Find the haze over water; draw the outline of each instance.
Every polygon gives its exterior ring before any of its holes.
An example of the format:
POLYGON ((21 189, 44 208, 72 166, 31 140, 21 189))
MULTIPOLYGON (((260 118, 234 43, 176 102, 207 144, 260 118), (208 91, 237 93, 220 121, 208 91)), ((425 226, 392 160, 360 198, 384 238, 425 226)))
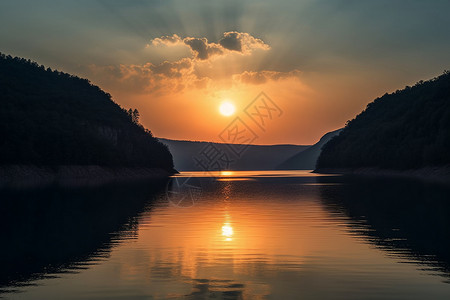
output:
POLYGON ((213 173, 185 172, 174 178, 166 187, 166 183, 97 187, 72 189, 56 187, 29 192, 9 190, 0 191, 4 200, 0 211, 7 237, 1 255, 13 264, 26 256, 25 262, 12 278, 7 271, 1 272, 1 296, 10 299, 104 299, 391 299, 446 299, 450 298, 449 269, 449 220, 445 217, 450 211, 449 188, 414 181, 369 179, 365 180, 336 176, 315 175, 306 171, 248 171, 213 173), (43 207, 39 213, 29 214, 21 203, 32 206, 38 199, 43 207), (45 214, 47 222, 39 227, 33 227, 45 214), (61 238, 51 232, 66 233, 67 238, 61 238), (31 234, 23 235, 25 229, 34 228, 31 234), (14 249, 20 249, 26 254, 14 253, 14 249), (49 248, 47 255, 38 251, 49 248))

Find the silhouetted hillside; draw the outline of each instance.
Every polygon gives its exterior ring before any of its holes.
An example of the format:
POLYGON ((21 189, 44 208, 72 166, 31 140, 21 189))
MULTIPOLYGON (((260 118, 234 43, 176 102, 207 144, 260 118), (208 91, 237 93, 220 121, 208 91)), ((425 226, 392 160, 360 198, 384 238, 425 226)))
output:
POLYGON ((304 150, 296 154, 283 162, 277 166, 277 169, 284 170, 311 170, 315 168, 317 160, 321 152, 323 145, 327 143, 330 139, 337 135, 343 129, 341 129, 326 133, 325 135, 321 137, 319 141, 315 144, 304 150))
POLYGON ((46 166, 69 165, 95 165, 119 167, 156 167, 171 171, 173 167, 172 157, 166 146, 161 143, 139 124, 137 110, 128 112, 112 101, 111 96, 85 79, 40 66, 36 63, 22 58, 0 55, 0 165, 37 165, 46 166))
POLYGON ((203 142, 170 140, 160 138, 160 141, 168 146, 174 157, 175 168, 180 171, 209 171, 216 170, 216 166, 220 166, 220 170, 274 170, 277 165, 292 155, 308 148, 310 146, 288 145, 241 145, 203 142), (206 160, 205 153, 206 151, 209 159, 215 152, 225 154, 222 156, 217 155, 217 163, 211 160, 211 166, 205 169, 201 160, 206 160), (240 156, 233 153, 233 149, 243 149, 240 147, 246 147, 240 156))
POLYGON ((372 168, 406 170, 422 168, 432 166, 442 166, 450 164, 450 72, 446 71, 440 76, 426 82, 420 81, 414 86, 399 90, 391 94, 386 94, 368 105, 366 109, 354 119, 349 122, 341 133, 325 145, 317 163, 318 170, 341 168, 372 168))

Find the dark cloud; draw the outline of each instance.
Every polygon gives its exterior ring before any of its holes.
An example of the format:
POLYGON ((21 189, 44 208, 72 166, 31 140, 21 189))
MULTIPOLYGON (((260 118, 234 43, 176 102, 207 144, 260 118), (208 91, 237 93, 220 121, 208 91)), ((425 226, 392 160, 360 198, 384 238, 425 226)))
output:
POLYGON ((242 46, 239 33, 237 32, 226 32, 221 40, 219 40, 219 44, 224 48, 230 50, 241 52, 242 50, 242 46))
POLYGON ((171 36, 163 36, 152 40, 151 44, 156 46, 161 45, 170 46, 183 44, 189 47, 196 59, 202 60, 206 60, 213 56, 219 55, 223 55, 231 51, 238 52, 245 55, 251 54, 254 50, 259 49, 266 50, 270 49, 270 46, 260 39, 254 37, 248 33, 231 31, 233 32, 225 32, 218 43, 209 42, 207 38, 188 37, 182 38, 175 34, 171 36))
POLYGON ((223 53, 223 51, 220 46, 220 45, 213 43, 208 43, 208 40, 205 38, 196 38, 188 37, 183 40, 185 44, 189 46, 194 53, 196 54, 196 58, 200 59, 201 60, 205 60, 214 55, 219 55, 223 53))

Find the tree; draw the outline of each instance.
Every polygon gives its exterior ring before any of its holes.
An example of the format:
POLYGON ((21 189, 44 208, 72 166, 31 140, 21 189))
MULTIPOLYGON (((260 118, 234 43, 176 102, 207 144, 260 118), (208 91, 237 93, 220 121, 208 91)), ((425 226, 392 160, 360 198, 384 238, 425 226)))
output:
POLYGON ((132 120, 135 124, 139 124, 140 113, 139 112, 137 109, 134 109, 133 113, 132 111, 132 120))

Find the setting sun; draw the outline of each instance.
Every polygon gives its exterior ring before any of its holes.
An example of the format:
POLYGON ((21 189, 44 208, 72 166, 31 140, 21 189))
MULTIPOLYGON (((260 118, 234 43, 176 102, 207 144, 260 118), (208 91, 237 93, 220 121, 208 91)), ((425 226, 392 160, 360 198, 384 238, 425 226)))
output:
POLYGON ((219 108, 220 113, 224 116, 230 116, 234 114, 236 109, 235 108, 234 104, 229 101, 225 101, 223 102, 222 102, 219 108))

